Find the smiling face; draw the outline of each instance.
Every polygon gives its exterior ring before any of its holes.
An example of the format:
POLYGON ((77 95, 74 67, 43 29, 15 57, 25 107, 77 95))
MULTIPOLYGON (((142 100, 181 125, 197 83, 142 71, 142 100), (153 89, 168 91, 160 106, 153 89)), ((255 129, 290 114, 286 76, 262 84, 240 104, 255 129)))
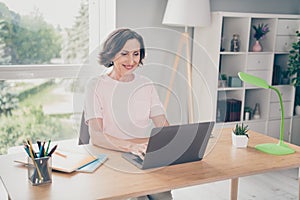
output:
POLYGON ((113 60, 114 64, 114 68, 113 69, 114 75, 118 78, 122 77, 125 75, 129 75, 138 67, 140 60, 140 44, 138 40, 136 39, 129 39, 125 44, 121 50, 116 54, 113 60))

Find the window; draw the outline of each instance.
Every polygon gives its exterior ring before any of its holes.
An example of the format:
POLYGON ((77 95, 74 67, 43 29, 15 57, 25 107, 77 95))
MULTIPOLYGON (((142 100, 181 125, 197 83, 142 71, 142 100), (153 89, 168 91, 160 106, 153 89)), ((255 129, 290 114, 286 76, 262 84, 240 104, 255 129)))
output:
POLYGON ((64 1, 56 0, 49 1, 31 0, 26 1, 12 0, 0 0, 0 129, 0 154, 6 153, 9 147, 22 144, 24 139, 29 137, 34 140, 39 139, 46 140, 50 138, 54 140, 73 138, 78 137, 79 124, 82 110, 84 87, 86 80, 95 74, 97 66, 95 54, 102 38, 115 27, 115 1, 107 0, 68 0, 64 1))

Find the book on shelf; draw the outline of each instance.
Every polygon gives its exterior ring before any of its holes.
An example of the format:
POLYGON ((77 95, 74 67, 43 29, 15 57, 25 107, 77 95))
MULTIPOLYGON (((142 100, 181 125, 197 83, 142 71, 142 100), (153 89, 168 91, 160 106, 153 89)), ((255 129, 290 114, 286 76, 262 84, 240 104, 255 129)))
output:
POLYGON ((281 67, 278 65, 274 65, 273 72, 272 85, 279 85, 281 81, 281 67))
POLYGON ((218 102, 217 117, 217 121, 220 122, 225 122, 240 121, 241 109, 241 101, 236 99, 225 99, 223 100, 219 100, 218 102))

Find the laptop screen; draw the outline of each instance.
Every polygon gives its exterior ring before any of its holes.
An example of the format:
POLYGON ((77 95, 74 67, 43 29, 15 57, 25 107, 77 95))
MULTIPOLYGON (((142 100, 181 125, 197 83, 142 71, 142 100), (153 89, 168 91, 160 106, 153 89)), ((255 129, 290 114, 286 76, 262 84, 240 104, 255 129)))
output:
POLYGON ((204 122, 202 123, 188 124, 154 128, 152 130, 143 164, 143 169, 158 167, 176 164, 196 161, 202 159, 206 149, 208 141, 214 125, 214 122, 204 122))

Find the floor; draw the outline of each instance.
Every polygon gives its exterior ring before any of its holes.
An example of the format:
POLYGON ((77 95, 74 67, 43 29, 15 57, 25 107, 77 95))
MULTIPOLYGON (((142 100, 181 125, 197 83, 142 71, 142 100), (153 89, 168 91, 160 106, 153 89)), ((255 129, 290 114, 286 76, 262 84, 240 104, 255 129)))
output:
MULTIPOLYGON (((288 170, 283 170, 276 172, 262 174, 239 178, 239 182, 238 199, 241 200, 294 200, 298 199, 298 169, 292 169, 288 170)), ((230 180, 225 180, 227 181, 222 181, 185 188, 179 189, 172 191, 175 200, 197 200, 201 199, 206 200, 206 199, 213 200, 226 200, 230 199, 230 180)))
MULTIPOLYGON (((245 177, 239 179, 239 188, 238 199, 241 200, 294 200, 298 199, 298 169, 291 169, 289 170, 282 170, 277 172, 267 173, 264 174, 245 177)), ((230 195, 230 181, 226 180, 213 183, 173 190, 172 192, 173 194, 174 200, 228 200, 230 195)), ((0 200, 7 199, 7 195, 4 188, 0 181, 0 200)))

